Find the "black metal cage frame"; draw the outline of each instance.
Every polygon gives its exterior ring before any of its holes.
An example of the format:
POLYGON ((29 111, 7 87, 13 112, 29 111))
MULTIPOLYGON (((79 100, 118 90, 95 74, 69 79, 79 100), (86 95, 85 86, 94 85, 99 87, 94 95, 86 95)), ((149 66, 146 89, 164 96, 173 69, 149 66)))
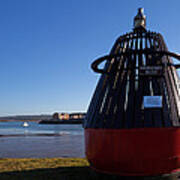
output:
POLYGON ((179 106, 180 102, 179 83, 179 78, 175 69, 180 68, 180 65, 174 65, 170 57, 171 56, 180 60, 180 56, 174 53, 168 51, 161 34, 144 30, 140 30, 135 30, 132 32, 119 37, 112 48, 110 55, 98 59, 91 65, 94 71, 102 74, 97 86, 87 113, 84 125, 85 128, 131 128, 154 127, 161 127, 180 126, 180 110, 179 106), (147 109, 143 107, 143 96, 162 96, 162 108, 149 108, 147 109), (104 69, 99 69, 98 65, 106 60, 104 69), (145 75, 145 72, 149 67, 150 74, 145 75), (155 71, 151 70, 155 67, 155 71))

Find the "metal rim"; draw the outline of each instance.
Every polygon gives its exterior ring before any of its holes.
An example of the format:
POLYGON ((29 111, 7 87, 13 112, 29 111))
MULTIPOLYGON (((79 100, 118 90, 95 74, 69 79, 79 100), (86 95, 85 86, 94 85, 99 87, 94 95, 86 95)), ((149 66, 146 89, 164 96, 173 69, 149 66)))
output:
MULTIPOLYGON (((98 67, 102 62, 111 60, 111 59, 119 57, 124 56, 135 54, 159 54, 160 57, 164 56, 167 55, 165 56, 170 56, 175 58, 179 60, 180 62, 180 55, 172 52, 166 51, 157 51, 149 49, 145 49, 143 50, 129 50, 125 52, 122 52, 118 54, 110 55, 106 55, 97 59, 91 64, 91 68, 92 68, 94 72, 104 74, 108 74, 108 72, 107 71, 103 69, 99 69, 98 67)), ((170 64, 166 64, 164 65, 171 66, 172 66, 176 68, 176 69, 180 68, 180 64, 176 64, 168 63, 170 64)))

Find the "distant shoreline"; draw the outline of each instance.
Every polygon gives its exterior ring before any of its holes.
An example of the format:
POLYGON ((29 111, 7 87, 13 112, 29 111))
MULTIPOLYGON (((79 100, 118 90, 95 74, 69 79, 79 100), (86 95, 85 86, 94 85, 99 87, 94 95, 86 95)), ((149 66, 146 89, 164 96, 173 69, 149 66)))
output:
POLYGON ((0 119, 0 122, 25 122, 23 121, 30 122, 39 122, 41 120, 24 120, 10 119, 0 119))
POLYGON ((69 120, 73 119, 74 120, 84 118, 86 113, 81 112, 77 112, 75 113, 64 113, 58 114, 60 113, 54 113, 53 115, 48 114, 36 115, 19 115, 5 116, 1 116, 0 118, 0 122, 12 122, 17 121, 22 122, 26 121, 27 122, 36 122, 45 121, 43 120, 51 121, 53 119, 57 119, 52 116, 57 115, 58 115, 58 120, 65 120, 65 119, 69 120))
POLYGON ((23 120, 13 119, 0 119, 0 122, 36 122, 40 124, 81 124, 83 123, 83 119, 79 119, 75 120, 77 119, 63 120, 53 121, 52 119, 46 120, 42 120, 40 119, 36 120, 32 119, 34 120, 30 120, 24 119, 26 120, 21 119, 23 120))

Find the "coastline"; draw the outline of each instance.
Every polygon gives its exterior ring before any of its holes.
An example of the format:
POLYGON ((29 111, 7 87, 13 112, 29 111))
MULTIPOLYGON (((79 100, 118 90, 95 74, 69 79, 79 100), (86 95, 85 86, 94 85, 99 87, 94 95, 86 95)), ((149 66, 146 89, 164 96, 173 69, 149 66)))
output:
POLYGON ((57 120, 52 119, 48 120, 43 120, 39 121, 39 124, 83 124, 83 120, 85 119, 76 119, 62 120, 57 120))
POLYGON ((77 119, 61 120, 56 120, 56 121, 51 119, 43 120, 45 119, 41 120, 42 119, 34 120, 25 120, 9 119, 0 119, 0 122, 36 122, 40 124, 83 124, 83 120, 85 119, 77 119))

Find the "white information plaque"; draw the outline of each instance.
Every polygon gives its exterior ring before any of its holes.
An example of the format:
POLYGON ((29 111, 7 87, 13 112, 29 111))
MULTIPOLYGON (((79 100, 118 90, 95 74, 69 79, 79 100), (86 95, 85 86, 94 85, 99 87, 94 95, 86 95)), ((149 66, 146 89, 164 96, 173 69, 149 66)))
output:
POLYGON ((161 108, 162 106, 162 96, 144 96, 144 108, 161 108))

